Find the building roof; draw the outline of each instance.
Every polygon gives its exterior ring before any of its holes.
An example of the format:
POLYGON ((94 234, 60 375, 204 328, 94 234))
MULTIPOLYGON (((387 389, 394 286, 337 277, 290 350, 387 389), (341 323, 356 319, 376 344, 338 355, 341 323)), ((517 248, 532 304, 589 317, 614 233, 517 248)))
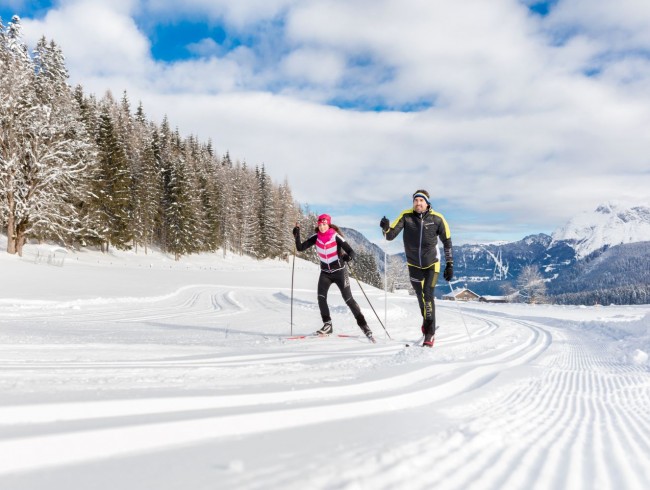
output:
POLYGON ((455 298, 464 293, 468 293, 473 296, 477 298, 481 296, 467 288, 457 288, 453 290, 454 291, 441 296, 444 298, 455 298))

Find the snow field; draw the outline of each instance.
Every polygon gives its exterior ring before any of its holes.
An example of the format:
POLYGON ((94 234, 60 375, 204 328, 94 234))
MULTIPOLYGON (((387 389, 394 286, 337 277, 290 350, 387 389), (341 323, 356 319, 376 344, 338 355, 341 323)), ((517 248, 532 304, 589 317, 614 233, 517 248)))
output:
MULTIPOLYGON (((288 335, 310 333, 320 326, 315 290, 318 271, 312 264, 296 261, 293 330, 289 324, 291 263, 255 262, 239 257, 201 256, 176 265, 160 254, 145 258, 151 267, 142 268, 142 257, 116 253, 108 257, 86 251, 60 269, 9 258, 0 259, 6 278, 0 290, 0 489, 55 488, 366 488, 393 489, 612 488, 641 489, 650 487, 650 374, 641 354, 649 351, 648 307, 570 307, 463 304, 437 303, 439 330, 433 350, 404 346, 420 337, 417 304, 412 296, 388 295, 388 339, 355 283, 352 289, 379 341, 375 346, 364 339, 336 289, 329 293, 336 332, 354 336, 287 340, 288 335)), ((377 310, 383 316, 384 292, 363 286, 377 310)))

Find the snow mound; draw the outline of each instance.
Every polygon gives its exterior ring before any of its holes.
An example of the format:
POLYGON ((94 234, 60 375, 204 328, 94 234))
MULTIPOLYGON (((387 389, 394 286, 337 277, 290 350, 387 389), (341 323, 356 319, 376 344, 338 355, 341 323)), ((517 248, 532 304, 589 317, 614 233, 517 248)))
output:
POLYGON ((648 353, 642 350, 638 349, 636 349, 632 355, 632 359, 635 364, 642 365, 648 364, 649 357, 648 353))

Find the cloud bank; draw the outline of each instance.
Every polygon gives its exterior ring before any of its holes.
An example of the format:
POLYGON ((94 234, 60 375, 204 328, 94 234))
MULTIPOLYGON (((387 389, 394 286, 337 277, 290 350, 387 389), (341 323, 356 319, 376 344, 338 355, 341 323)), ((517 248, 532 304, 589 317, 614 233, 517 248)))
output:
POLYGON ((448 2, 440 0, 252 0, 236 2, 217 0, 163 1, 131 1, 66 0, 55 3, 43 16, 23 19, 25 34, 31 44, 43 34, 62 45, 72 80, 100 97, 107 88, 119 94, 126 89, 133 101, 141 100, 149 116, 160 121, 165 113, 181 131, 212 139, 216 150, 246 160, 249 165, 264 165, 274 179, 288 178, 297 199, 316 208, 332 210, 350 222, 340 224, 376 234, 378 218, 410 206, 410 194, 417 188, 426 187, 463 241, 511 238, 535 231, 551 231, 574 215, 610 198, 649 202, 650 44, 650 6, 643 1, 565 0, 550 3, 546 15, 535 14, 524 1, 508 0, 448 2), (225 38, 200 36, 183 46, 187 56, 161 62, 152 55, 157 26, 172 26, 182 21, 220 28, 225 38))

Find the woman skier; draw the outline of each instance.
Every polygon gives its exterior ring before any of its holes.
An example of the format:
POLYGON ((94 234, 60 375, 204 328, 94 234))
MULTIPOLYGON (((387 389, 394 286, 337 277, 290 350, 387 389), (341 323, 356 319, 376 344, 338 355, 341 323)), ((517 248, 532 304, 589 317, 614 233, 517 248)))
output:
POLYGON ((345 241, 339 228, 331 222, 331 216, 322 213, 318 218, 316 232, 305 241, 301 242, 299 225, 293 228, 293 234, 295 238, 296 247, 297 251, 304 251, 312 246, 316 247, 320 261, 321 272, 319 278, 317 290, 319 308, 324 325, 315 333, 319 335, 329 335, 334 331, 327 301, 328 290, 333 283, 338 286, 346 303, 352 312, 360 328, 371 342, 375 342, 371 329, 369 328, 357 302, 353 299, 348 273, 344 263, 353 260, 355 254, 350 245, 345 241))

